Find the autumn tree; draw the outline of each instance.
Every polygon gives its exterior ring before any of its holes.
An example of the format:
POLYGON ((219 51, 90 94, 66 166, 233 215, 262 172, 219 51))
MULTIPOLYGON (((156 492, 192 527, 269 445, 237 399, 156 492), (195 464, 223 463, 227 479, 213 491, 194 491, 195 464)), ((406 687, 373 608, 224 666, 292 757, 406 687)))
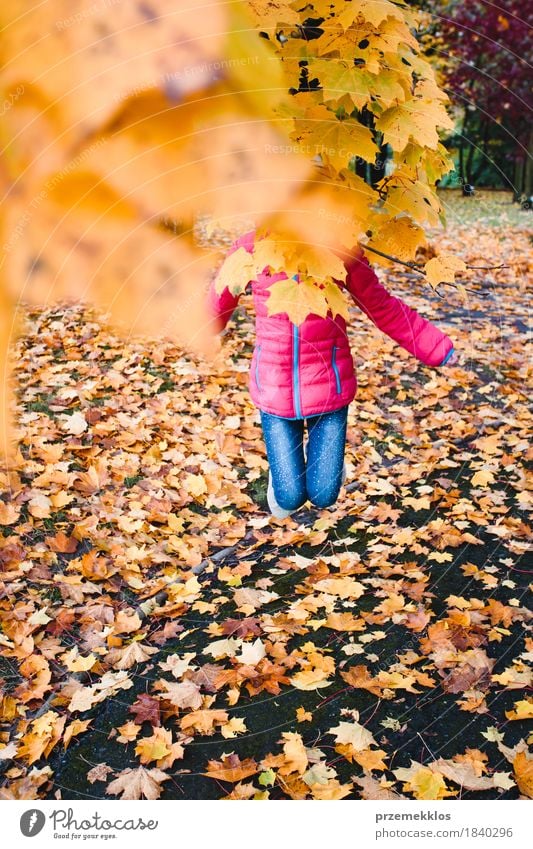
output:
MULTIPOLYGON (((0 368, 4 363, 19 300, 39 303, 82 298, 94 301, 125 333, 153 331, 175 338, 187 347, 208 349, 211 336, 204 295, 214 266, 213 241, 199 249, 197 222, 210 217, 209 235, 237 230, 246 216, 269 230, 254 261, 297 272, 317 311, 345 311, 333 282, 344 269, 334 250, 339 246, 349 250, 359 243, 375 259, 387 263, 386 255, 410 263, 425 240, 424 227, 438 225, 443 213, 434 184, 454 166, 438 135, 454 126, 445 108, 448 100, 417 40, 418 13, 400 0, 345 0, 215 2, 208 17, 182 0, 153 0, 148 14, 143 4, 86 5, 84 0, 53 0, 44 7, 35 0, 14 0, 0 9, 3 110, 0 178, 3 200, 0 222, 2 324, 0 328, 0 368)), ((445 257, 425 269, 430 283, 452 282, 461 261, 445 257)), ((241 286, 245 270, 232 281, 241 286)))

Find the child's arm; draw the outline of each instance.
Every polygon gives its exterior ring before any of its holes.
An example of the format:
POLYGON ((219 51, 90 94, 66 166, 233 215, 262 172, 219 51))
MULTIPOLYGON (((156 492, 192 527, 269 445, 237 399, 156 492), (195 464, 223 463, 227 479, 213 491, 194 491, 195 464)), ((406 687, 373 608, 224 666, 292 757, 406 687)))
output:
POLYGON ((238 303, 239 295, 233 295, 227 287, 227 285, 221 293, 217 293, 215 288, 216 276, 211 282, 208 293, 208 307, 209 313, 214 319, 217 333, 222 332, 232 315, 238 303))
POLYGON ((347 270, 346 287, 360 308, 366 313, 376 326, 422 362, 429 366, 439 366, 444 364, 449 357, 453 358, 454 347, 451 339, 434 325, 410 307, 398 297, 391 295, 381 283, 365 258, 360 254, 354 258, 345 258, 345 266, 347 270))
MULTIPOLYGON (((221 293, 217 292, 215 287, 217 278, 216 274, 214 278, 211 282, 208 293, 208 308, 209 312, 213 317, 216 323, 216 332, 219 333, 223 330, 231 317, 239 301, 240 294, 233 295, 227 286, 223 289, 221 293)), ((250 253, 253 249, 254 239, 254 231, 251 231, 236 239, 226 254, 228 256, 242 246, 246 248, 250 253)))

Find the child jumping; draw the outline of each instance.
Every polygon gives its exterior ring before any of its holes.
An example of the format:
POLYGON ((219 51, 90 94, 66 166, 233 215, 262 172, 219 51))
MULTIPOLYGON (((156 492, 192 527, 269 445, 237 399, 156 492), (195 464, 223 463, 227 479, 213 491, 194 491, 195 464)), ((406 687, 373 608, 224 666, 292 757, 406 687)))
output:
MULTIPOLYGON (((270 275, 266 269, 250 282, 256 317, 256 341, 251 364, 249 387, 253 403, 259 410, 270 470, 267 497, 270 512, 278 518, 285 518, 309 500, 318 508, 334 505, 346 476, 344 461, 348 406, 356 395, 357 382, 344 319, 341 315, 322 317, 310 313, 298 327, 285 312, 268 316, 267 301, 270 284, 287 277, 284 271, 270 275), (304 424, 307 424, 308 440, 304 446, 304 424)), ((379 329, 428 366, 438 366, 458 361, 451 339, 399 298, 391 295, 379 281, 366 259, 359 253, 353 258, 345 259, 346 281, 337 281, 353 298, 379 329)), ((214 279, 210 285, 208 303, 219 332, 224 329, 239 300, 227 287, 218 295, 214 279)), ((227 255, 241 247, 253 253, 255 234, 253 229, 236 240, 227 255)))

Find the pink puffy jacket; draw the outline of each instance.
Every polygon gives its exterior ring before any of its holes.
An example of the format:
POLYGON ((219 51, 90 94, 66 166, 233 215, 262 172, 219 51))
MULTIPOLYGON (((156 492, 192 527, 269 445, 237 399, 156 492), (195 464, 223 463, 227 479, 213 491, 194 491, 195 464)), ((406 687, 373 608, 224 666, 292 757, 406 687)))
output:
MULTIPOLYGON (((251 365, 249 387, 253 403, 263 411, 286 418, 298 419, 335 410, 350 403, 356 395, 357 382, 344 319, 338 315, 334 318, 311 314, 298 326, 291 321, 286 313, 267 316, 267 300, 270 284, 287 276, 283 271, 271 275, 265 270, 248 284, 253 294, 256 318, 256 342, 251 365)), ((391 295, 381 284, 366 260, 362 258, 346 262, 347 282, 337 281, 340 286, 348 290, 357 304, 383 332, 428 366, 439 366, 452 353, 453 344, 450 338, 398 298, 391 295)), ((238 303, 239 296, 232 295, 227 287, 218 295, 213 279, 209 292, 208 303, 219 332, 224 328, 238 303)), ((255 234, 253 230, 234 241, 229 253, 241 246, 252 253, 255 234)))

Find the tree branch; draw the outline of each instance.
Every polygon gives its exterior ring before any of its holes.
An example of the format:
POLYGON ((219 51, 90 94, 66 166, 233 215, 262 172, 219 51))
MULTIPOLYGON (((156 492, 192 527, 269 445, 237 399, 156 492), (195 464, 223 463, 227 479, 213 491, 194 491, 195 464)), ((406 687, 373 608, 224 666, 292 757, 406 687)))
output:
MULTIPOLYGON (((369 251, 400 265, 408 268, 413 272, 427 279, 427 276, 423 270, 424 265, 420 263, 404 261, 398 258, 365 244, 361 244, 362 249, 369 251)), ((449 285, 454 286, 459 282, 466 291, 472 292, 480 297, 485 297, 486 294, 466 286, 458 279, 455 284, 449 281, 442 281, 437 285, 449 285)), ((471 270, 497 270, 510 267, 506 265, 498 265, 496 266, 466 266, 471 270)), ((440 298, 445 298, 438 291, 438 286, 433 289, 440 298)))

